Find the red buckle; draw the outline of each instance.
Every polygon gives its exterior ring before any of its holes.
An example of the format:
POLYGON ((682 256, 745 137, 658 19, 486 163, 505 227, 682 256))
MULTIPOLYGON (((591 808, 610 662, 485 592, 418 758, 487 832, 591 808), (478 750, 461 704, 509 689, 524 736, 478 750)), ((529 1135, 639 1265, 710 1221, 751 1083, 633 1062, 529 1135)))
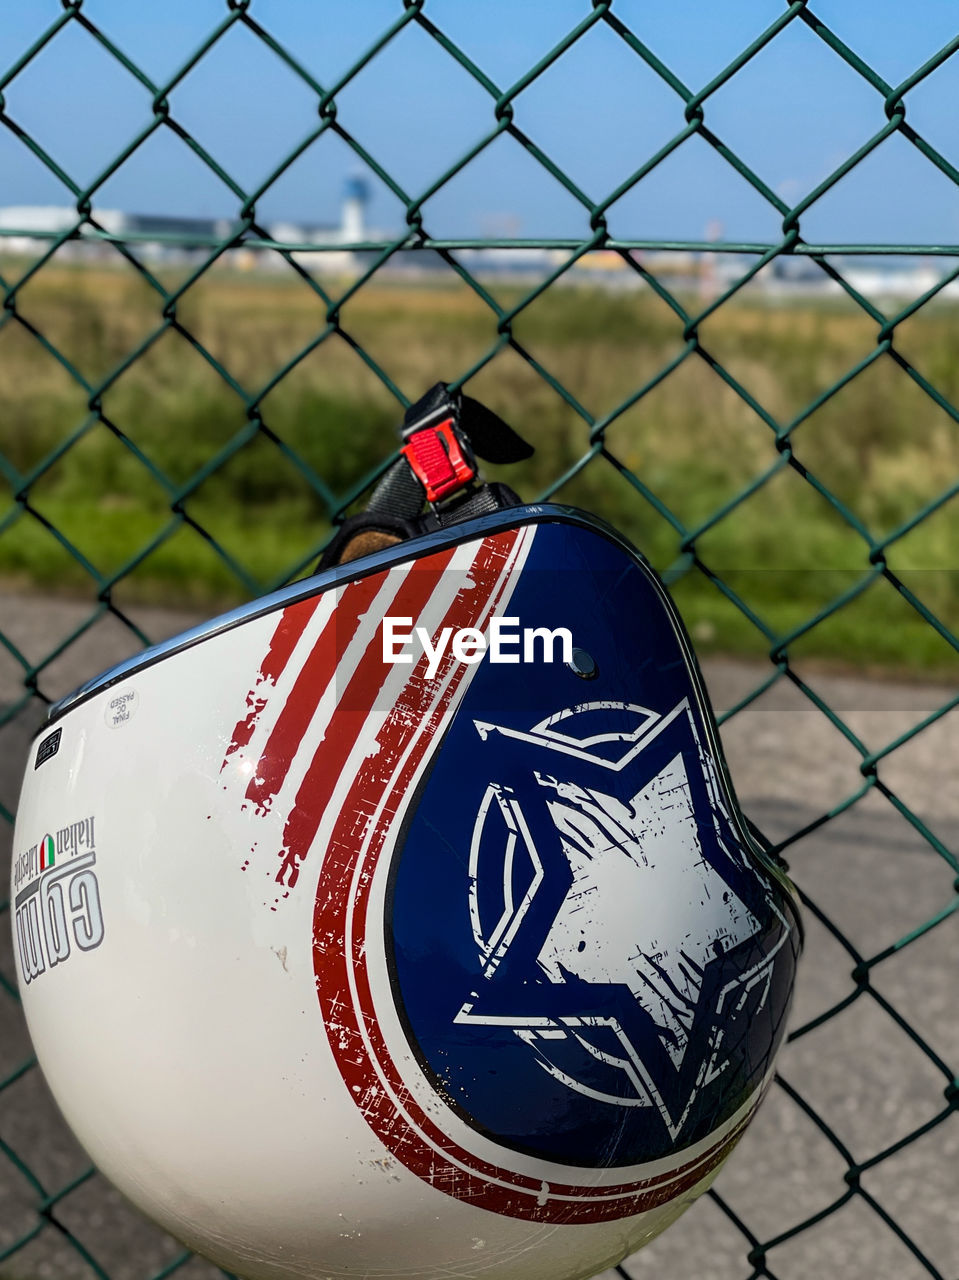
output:
POLYGON ((449 418, 436 426, 422 429, 410 435, 401 452, 424 487, 428 502, 435 503, 468 484, 476 476, 476 470, 466 458, 453 428, 453 419, 449 418))

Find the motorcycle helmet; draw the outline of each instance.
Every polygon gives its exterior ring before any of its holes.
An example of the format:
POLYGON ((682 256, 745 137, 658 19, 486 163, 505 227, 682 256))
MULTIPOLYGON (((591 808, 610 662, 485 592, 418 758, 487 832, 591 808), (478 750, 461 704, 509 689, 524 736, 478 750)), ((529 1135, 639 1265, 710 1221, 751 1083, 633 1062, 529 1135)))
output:
POLYGON ((616 1263, 664 1229, 707 1187, 749 1123, 767 1087, 784 1030, 802 936, 793 887, 737 807, 698 666, 676 611, 654 572, 622 536, 590 514, 556 504, 522 504, 506 486, 479 484, 475 455, 504 462, 530 451, 497 416, 440 384, 407 414, 403 451, 365 511, 345 522, 316 574, 116 666, 55 706, 30 752, 15 833, 11 902, 23 1005, 40 1064, 68 1122, 101 1171, 147 1215, 205 1257, 249 1280, 364 1276, 577 1280, 616 1263))

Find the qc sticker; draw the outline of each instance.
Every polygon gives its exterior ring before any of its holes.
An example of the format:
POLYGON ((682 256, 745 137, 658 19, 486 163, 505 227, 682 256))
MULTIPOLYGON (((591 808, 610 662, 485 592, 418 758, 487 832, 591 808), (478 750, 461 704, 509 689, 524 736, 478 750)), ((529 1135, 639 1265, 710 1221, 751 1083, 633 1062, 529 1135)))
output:
POLYGON ((139 703, 139 695, 135 689, 129 688, 117 693, 108 700, 104 712, 104 719, 107 725, 113 728, 120 728, 130 721, 136 713, 139 703))

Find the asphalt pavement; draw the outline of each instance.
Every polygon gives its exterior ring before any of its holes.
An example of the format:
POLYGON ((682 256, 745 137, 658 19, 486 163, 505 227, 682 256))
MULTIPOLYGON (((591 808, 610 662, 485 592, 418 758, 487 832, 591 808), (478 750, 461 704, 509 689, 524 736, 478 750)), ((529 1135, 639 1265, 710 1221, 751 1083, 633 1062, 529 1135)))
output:
MULTIPOLYGON (((827 919, 806 910, 807 941, 790 1026, 800 1031, 848 996, 848 1008, 787 1044, 779 1060, 781 1077, 715 1185, 720 1200, 705 1196, 681 1221, 626 1264, 634 1280, 748 1280, 756 1274, 779 1280, 911 1280, 959 1277, 959 1115, 932 1124, 945 1109, 946 1068, 959 1073, 959 911, 873 968, 867 986, 852 979, 854 960, 832 933, 836 928, 864 958, 891 948, 953 901, 955 874, 875 786, 860 801, 786 850, 795 881, 827 919), (838 1201, 842 1207, 748 1262, 750 1243, 775 1241, 838 1201), (845 1149, 860 1171, 850 1178, 845 1149), (928 1124, 924 1137, 902 1141, 928 1124), (925 1256, 919 1260, 899 1231, 925 1256)), ((861 754, 802 691, 783 679, 725 724, 722 739, 743 810, 775 841, 806 829, 862 787, 861 754)), ((115 1280, 151 1276, 177 1256, 180 1248, 146 1222, 97 1174, 59 1201, 54 1213, 115 1280)), ((878 764, 878 776, 945 847, 959 851, 959 710, 953 710, 878 764)), ((814 697, 827 702, 866 749, 878 753, 955 696, 956 689, 801 671, 814 697)), ((88 1166, 34 1068, 0 1091, 0 1138, 30 1166, 47 1192, 67 1184, 88 1166)), ((90 604, 0 595, 0 629, 30 663, 39 663, 90 616, 90 604)), ((38 689, 53 699, 141 646, 123 624, 106 614, 38 673, 38 689)), ((60 1229, 50 1226, 0 1264, 0 1277, 69 1280, 94 1274, 60 1229)), ((0 1148, 0 1254, 35 1227, 39 1192, 0 1148)), ((44 717, 36 698, 0 730, 0 803, 13 810, 29 739, 44 717)), ((736 705, 770 673, 760 666, 712 659, 704 670, 717 713, 736 705)), ((0 1082, 30 1057, 29 1043, 17 1003, 0 988, 0 1082)), ((135 620, 153 640, 173 634, 201 618, 185 612, 139 609, 135 620)), ((0 648, 0 715, 23 697, 22 665, 0 648)), ((0 930, 0 972, 14 974, 6 921, 0 930)), ((0 821, 0 877, 6 882, 11 831, 0 821)), ((179 1274, 195 1278, 216 1273, 197 1259, 179 1274)))

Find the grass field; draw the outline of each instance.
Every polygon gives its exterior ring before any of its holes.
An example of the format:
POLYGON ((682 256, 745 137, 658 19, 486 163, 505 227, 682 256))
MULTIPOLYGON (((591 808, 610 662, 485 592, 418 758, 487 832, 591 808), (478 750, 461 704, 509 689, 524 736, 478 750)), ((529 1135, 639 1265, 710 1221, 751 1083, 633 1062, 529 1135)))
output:
MULTIPOLYGON (((132 270, 53 263, 17 292, 17 313, 97 391, 100 413, 138 450, 149 467, 88 409, 90 394, 28 329, 11 317, 0 329, 0 497, 0 580, 19 588, 97 594, 91 572, 43 525, 46 520, 106 579, 131 566, 111 590, 118 604, 135 599, 218 609, 278 583, 306 561, 328 532, 330 509, 395 448, 396 403, 346 339, 334 333, 272 386, 274 376, 325 328, 325 307, 301 281, 257 273, 209 273, 177 303, 176 318, 245 393, 247 401, 173 328, 114 378, 109 378, 162 322, 160 299, 132 270), (255 434, 207 476, 208 462, 251 434, 248 401, 255 398, 268 430, 307 465, 307 473, 267 434, 255 434), (71 448, 28 484, 30 515, 14 499, 23 484, 84 422, 89 424, 71 448), (231 565, 190 522, 205 530, 232 561, 231 565)), ((773 432, 695 353, 608 428, 606 446, 622 469, 597 456, 554 496, 597 512, 625 531, 661 570, 679 567, 679 535, 630 482, 631 472, 689 529, 696 529, 777 461, 773 432)), ((959 478, 959 427, 888 357, 880 358, 795 430, 795 457, 877 537, 894 531, 959 478)), ((786 467, 696 540, 697 554, 779 635, 789 635, 868 570, 867 545, 796 470, 786 467)), ((681 323, 650 290, 618 292, 568 287, 550 290, 514 319, 514 338, 595 417, 608 413, 683 350, 681 323)), ((877 326, 850 304, 835 301, 774 306, 757 296, 725 305, 701 326, 700 343, 782 425, 875 348, 877 326)), ((484 303, 452 276, 450 284, 368 284, 342 307, 340 326, 413 399, 439 378, 453 379, 474 365, 497 342, 496 321, 484 303)), ((789 652, 819 660, 942 674, 950 670, 955 651, 882 579, 844 609, 800 638, 789 652)), ((538 447, 532 462, 499 473, 530 499, 552 486, 589 448, 587 425, 519 354, 507 347, 469 383, 469 391, 498 410, 538 447)), ((947 626, 959 628, 959 542, 953 504, 948 503, 888 549, 888 562, 947 626)), ((673 591, 701 649, 757 653, 771 644, 716 586, 694 569, 677 580, 673 591)), ((959 404, 959 308, 926 308, 896 330, 896 345, 949 400, 959 404)), ((23 266, 0 259, 0 276, 15 281, 23 266)), ((490 286, 507 306, 520 292, 490 286)))

